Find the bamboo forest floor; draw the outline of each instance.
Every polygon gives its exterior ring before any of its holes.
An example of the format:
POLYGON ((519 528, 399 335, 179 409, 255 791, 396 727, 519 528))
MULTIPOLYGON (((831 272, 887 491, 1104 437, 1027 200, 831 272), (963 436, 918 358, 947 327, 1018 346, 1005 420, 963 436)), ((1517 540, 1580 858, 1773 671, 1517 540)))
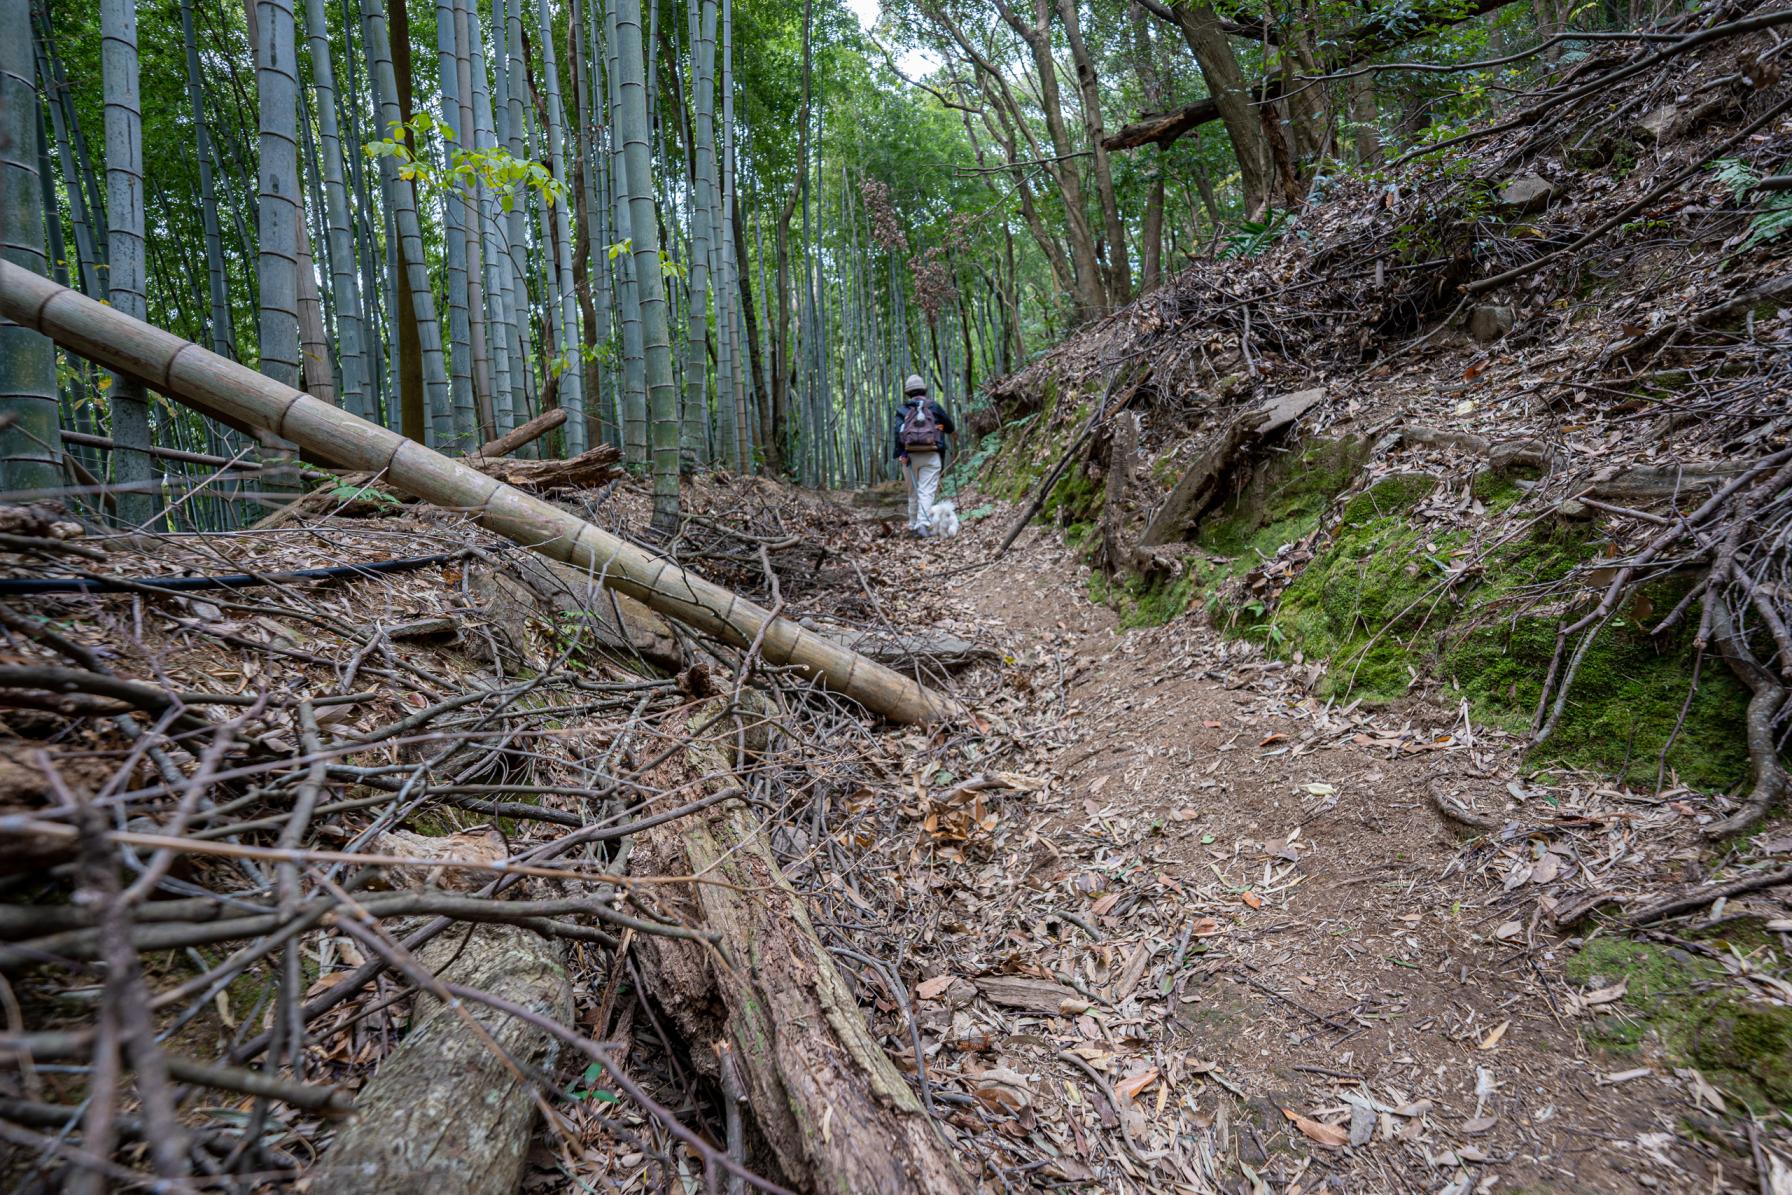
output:
MULTIPOLYGON (((1725 856, 1700 842, 1696 822, 1720 801, 1680 787, 1658 793, 1524 764, 1517 739, 1426 696, 1375 707, 1316 696, 1319 669, 1219 632, 1198 612, 1131 630, 1090 597, 1087 565, 1045 525, 986 565, 1017 510, 964 494, 965 533, 950 542, 899 538, 889 490, 824 496, 750 478, 690 484, 680 559, 826 633, 861 634, 859 650, 902 658, 962 703, 963 716, 929 731, 882 727, 790 676, 714 647, 442 512, 382 499, 237 535, 74 539, 20 522, 11 533, 64 546, 9 555, 8 575, 114 578, 122 592, 47 595, 6 609, 5 805, 23 827, 104 801, 166 889, 129 928, 144 965, 118 974, 153 1011, 179 1069, 173 1089, 83 1086, 84 1032, 121 1014, 88 965, 107 940, 72 901, 69 837, 17 836, 0 888, 9 1029, 49 1052, 0 1089, 12 1181, 56 1160, 60 1113, 85 1097, 119 1100, 127 1142, 158 1102, 178 1110, 198 1152, 223 1168, 253 1123, 263 1190, 307 1174, 324 1190, 355 1140, 339 1109, 399 1100, 462 1142, 509 1055, 477 1050, 431 1084, 398 1067, 428 1010, 382 965, 442 919, 464 953, 551 941, 571 1024, 603 1053, 540 1055, 543 1119, 515 1160, 526 1191, 697 1189, 706 1160, 667 1130, 673 1115, 717 1149, 726 1136, 710 1051, 684 1031, 655 942, 680 929, 656 887, 654 824, 720 800, 665 770, 693 736, 693 711, 750 678, 771 705, 739 771, 777 859, 880 1044, 937 1116, 961 1164, 986 1191, 1775 1191, 1789 1170, 1786 906, 1758 890, 1712 902, 1703 880, 1785 867, 1784 816, 1725 856), (301 911, 353 896, 367 921, 341 916, 302 936, 295 972, 273 966, 264 868, 302 858, 301 911), (239 1076, 293 1017, 307 1025, 305 1049, 259 1088, 239 1076), (226 573, 276 581, 236 591, 150 592, 129 578, 226 573), (586 869, 633 874, 644 887, 593 897, 586 869), (1650 899, 1690 888, 1705 894, 1684 911, 1649 915, 1650 899), (365 570, 299 579, 292 570, 346 564, 365 570), (504 858, 535 861, 539 876, 506 876, 504 858)), ((647 526, 646 487, 627 481, 561 497, 590 519, 623 532, 647 526)))
MULTIPOLYGON (((1524 765, 1516 737, 1469 722, 1464 707, 1413 699, 1375 710, 1315 697, 1316 669, 1269 658, 1256 643, 1222 636, 1197 615, 1130 631, 1087 595, 1087 568, 1050 528, 1031 528, 995 566, 962 571, 994 549, 1009 522, 1005 508, 948 542, 889 541, 864 566, 892 623, 984 635, 1004 653, 966 723, 928 739, 903 738, 901 784, 875 799, 903 804, 903 821, 866 851, 907 895, 903 915, 861 932, 913 982, 929 1081, 950 1122, 1011 1187, 1223 1191, 1520 1191, 1753 1190, 1788 1174, 1784 1056, 1748 1055, 1734 1026, 1754 1000, 1786 1001, 1785 903, 1748 898, 1696 926, 1567 933, 1546 914, 1585 893, 1650 894, 1700 875, 1699 794, 1618 788, 1597 775, 1539 774, 1524 765), (1442 809, 1491 813, 1495 831, 1469 834, 1442 809), (1750 1128, 1750 1105, 1777 1128, 1750 1128)), ((1785 858, 1792 838, 1766 833, 1748 853, 1785 858)), ((879 1020, 892 1050, 905 1051, 908 1030, 889 1014, 879 1020)), ((866 920, 889 903, 871 892, 842 918, 866 920)))

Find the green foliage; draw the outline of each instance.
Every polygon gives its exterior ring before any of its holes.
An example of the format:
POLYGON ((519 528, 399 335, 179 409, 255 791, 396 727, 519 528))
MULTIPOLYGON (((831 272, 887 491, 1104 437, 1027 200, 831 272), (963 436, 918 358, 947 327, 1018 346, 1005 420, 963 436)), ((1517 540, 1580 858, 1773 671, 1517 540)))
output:
POLYGON ((407 124, 395 121, 389 123, 387 138, 366 143, 363 150, 370 159, 390 157, 398 161, 400 177, 442 191, 452 189, 471 196, 481 184, 495 194, 506 213, 514 207, 519 191, 534 190, 548 206, 567 199, 566 189, 541 162, 516 158, 501 146, 484 149, 454 148, 445 167, 439 166, 428 142, 438 138, 445 144, 455 137, 455 129, 425 112, 417 112, 407 124))
POLYGON ((347 482, 336 474, 325 472, 323 491, 333 502, 342 503, 365 501, 385 511, 396 511, 402 509, 403 503, 391 494, 370 485, 355 485, 347 482))
POLYGON ((605 1068, 603 1063, 594 1061, 587 1065, 579 1078, 569 1085, 566 1094, 569 1099, 576 1101, 593 1101, 603 1103, 616 1103, 621 1098, 615 1093, 597 1085, 603 1075, 605 1068))
POLYGON ((1292 212, 1272 209, 1261 221, 1243 220, 1237 231, 1226 235, 1218 252, 1219 258, 1232 260, 1259 255, 1279 240, 1286 231, 1292 218, 1292 212))
MULTIPOLYGON (((1775 240, 1792 229, 1792 193, 1782 192, 1762 196, 1758 209, 1749 222, 1749 233, 1742 248, 1748 249, 1775 240)), ((1737 202, 1745 202, 1762 180, 1749 165, 1738 159, 1730 158, 1714 162, 1711 168, 1719 181, 1729 189, 1737 202)))

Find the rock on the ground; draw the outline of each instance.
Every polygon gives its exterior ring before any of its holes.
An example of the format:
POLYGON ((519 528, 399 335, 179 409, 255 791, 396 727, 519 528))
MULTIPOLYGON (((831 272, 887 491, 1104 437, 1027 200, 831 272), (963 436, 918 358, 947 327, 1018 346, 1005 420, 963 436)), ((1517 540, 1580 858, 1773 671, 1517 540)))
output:
POLYGON ((1515 312, 1511 306, 1502 304, 1481 304, 1471 310, 1468 321, 1468 332, 1476 341, 1485 344, 1495 342, 1511 331, 1515 323, 1515 312))
POLYGON ((1502 206, 1526 212, 1546 208, 1557 193, 1555 185, 1535 174, 1527 174, 1510 180, 1499 189, 1498 200, 1502 206))
POLYGON ((1677 103, 1670 102, 1657 107, 1639 119, 1635 126, 1636 132, 1642 137, 1658 145, 1664 145, 1678 138, 1685 129, 1687 115, 1677 103))

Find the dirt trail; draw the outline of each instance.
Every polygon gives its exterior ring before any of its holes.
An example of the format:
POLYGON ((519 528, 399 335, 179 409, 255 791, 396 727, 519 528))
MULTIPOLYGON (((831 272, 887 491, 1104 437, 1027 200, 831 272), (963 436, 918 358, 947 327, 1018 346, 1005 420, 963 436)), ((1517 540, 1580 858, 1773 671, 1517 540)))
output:
POLYGON ((1005 560, 978 571, 953 570, 987 556, 1013 515, 1004 509, 950 543, 906 543, 881 557, 882 583, 905 590, 908 616, 979 631, 1007 653, 1004 683, 981 703, 999 756, 979 762, 1047 782, 1044 791, 991 799, 998 827, 985 842, 928 828, 945 849, 918 863, 941 914, 916 948, 934 979, 920 988, 923 1025, 942 1041, 928 1061, 935 1084, 967 1087, 987 1109, 1025 1103, 1009 1136, 1062 1152, 1027 1181, 1082 1179, 1113 1190, 1532 1192, 1755 1189, 1748 1159, 1685 1131, 1707 1113, 1669 1065, 1588 1052, 1574 1017, 1600 1014, 1601 995, 1563 977, 1576 942, 1549 931, 1539 894, 1555 875, 1616 875, 1635 858, 1628 844, 1640 823, 1690 852, 1694 841, 1672 810, 1567 778, 1548 792, 1523 778, 1514 740, 1428 703, 1372 713, 1308 695, 1309 671, 1209 630, 1197 613, 1160 628, 1124 630, 1083 592, 1086 570, 1048 529, 1030 528, 1005 560), (997 970, 1072 982, 1094 1007, 1083 1015, 1054 1017, 973 999, 957 979, 997 970), (1437 813, 1432 792, 1508 825, 1469 842, 1437 813), (1089 1085, 1095 1073, 1119 1092, 1120 1124, 1089 1085))

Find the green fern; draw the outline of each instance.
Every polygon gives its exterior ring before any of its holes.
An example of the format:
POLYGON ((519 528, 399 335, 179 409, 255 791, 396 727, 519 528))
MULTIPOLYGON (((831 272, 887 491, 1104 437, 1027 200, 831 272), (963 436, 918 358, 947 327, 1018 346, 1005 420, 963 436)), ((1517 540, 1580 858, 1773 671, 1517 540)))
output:
MULTIPOLYGON (((1749 226, 1749 233, 1743 245, 1744 250, 1751 249, 1774 240, 1792 230, 1792 192, 1763 196, 1749 226)), ((1714 162, 1711 168, 1718 181, 1731 191, 1733 199, 1739 203, 1746 201, 1760 183, 1760 176, 1746 163, 1730 157, 1714 162)))

